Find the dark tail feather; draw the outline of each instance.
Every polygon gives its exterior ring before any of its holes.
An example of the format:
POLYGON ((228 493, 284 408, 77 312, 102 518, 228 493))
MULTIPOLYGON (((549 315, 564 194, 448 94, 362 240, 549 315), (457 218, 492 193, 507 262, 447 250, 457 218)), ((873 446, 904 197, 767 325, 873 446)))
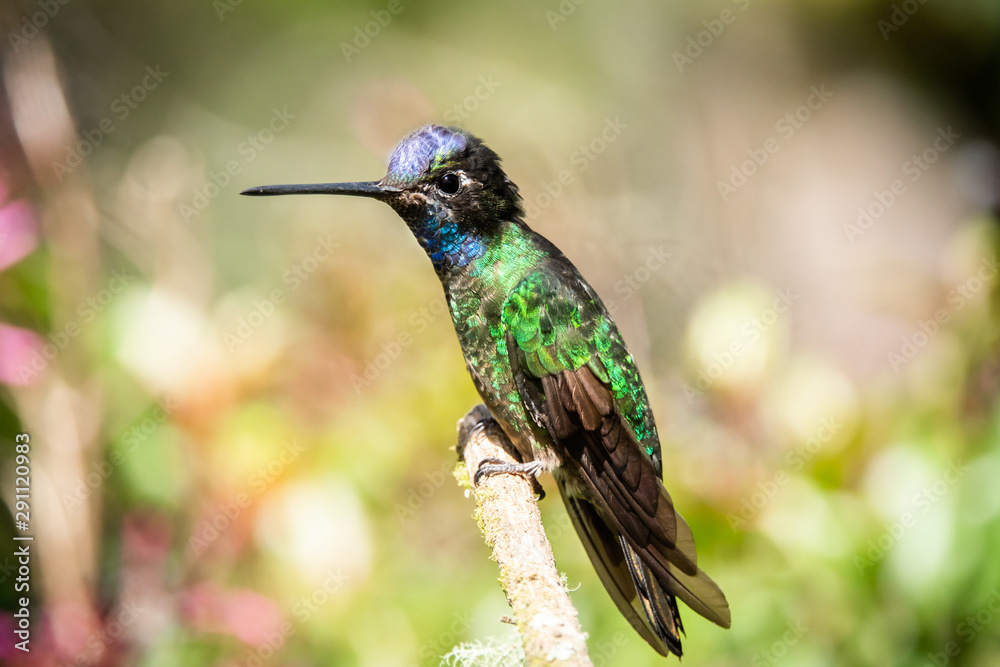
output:
POLYGON ((630 546, 624 537, 620 537, 621 547, 638 596, 638 601, 648 620, 651 628, 665 645, 678 656, 682 656, 680 636, 684 631, 676 601, 678 597, 701 616, 725 628, 729 628, 731 624, 729 605, 724 595, 712 579, 700 569, 694 576, 685 574, 669 563, 660 563, 667 569, 667 578, 659 579, 643 561, 638 552, 630 546))
POLYGON ((557 476, 567 510, 586 550, 605 588, 620 611, 637 632, 659 653, 665 656, 672 652, 679 655, 681 644, 669 645, 661 639, 661 634, 653 628, 649 614, 639 601, 629 561, 622 549, 621 536, 601 519, 593 505, 568 494, 563 481, 557 476))
POLYGON ((675 597, 664 589, 638 555, 627 543, 624 539, 620 538, 621 544, 632 579, 638 596, 638 600, 652 629, 667 648, 678 657, 683 656, 680 636, 684 631, 675 597))

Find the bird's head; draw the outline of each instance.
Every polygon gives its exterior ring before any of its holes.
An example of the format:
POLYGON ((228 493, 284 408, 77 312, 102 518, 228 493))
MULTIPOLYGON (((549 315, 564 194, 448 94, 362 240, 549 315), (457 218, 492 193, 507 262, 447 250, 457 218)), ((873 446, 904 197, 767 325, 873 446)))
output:
POLYGON ((294 185, 262 186, 242 191, 243 195, 334 194, 369 197, 387 202, 404 220, 439 269, 440 262, 465 264, 475 248, 463 247, 476 240, 480 245, 503 221, 518 219, 522 214, 517 187, 507 178, 500 165, 499 157, 478 138, 460 129, 431 125, 426 125, 406 136, 397 146, 390 157, 387 174, 379 181, 294 185))

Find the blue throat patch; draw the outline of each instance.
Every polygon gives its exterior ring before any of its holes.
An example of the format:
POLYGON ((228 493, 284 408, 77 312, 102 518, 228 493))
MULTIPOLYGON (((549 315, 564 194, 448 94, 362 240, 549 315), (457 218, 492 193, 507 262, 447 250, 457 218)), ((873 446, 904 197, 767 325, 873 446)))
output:
MULTIPOLYGON (((387 173, 382 183, 391 187, 407 188, 425 178, 434 178, 439 171, 448 169, 468 146, 469 138, 462 130, 434 125, 426 125, 404 138, 396 147, 390 158, 387 173)), ((461 231, 453 220, 448 209, 438 203, 432 203, 420 218, 407 221, 408 226, 426 252, 438 273, 452 267, 462 267, 485 253, 485 245, 479 239, 461 231)))
POLYGON ((430 258, 437 272, 453 267, 463 267, 485 253, 485 246, 480 239, 461 232, 444 207, 435 204, 428 211, 425 217, 410 223, 411 230, 430 258))

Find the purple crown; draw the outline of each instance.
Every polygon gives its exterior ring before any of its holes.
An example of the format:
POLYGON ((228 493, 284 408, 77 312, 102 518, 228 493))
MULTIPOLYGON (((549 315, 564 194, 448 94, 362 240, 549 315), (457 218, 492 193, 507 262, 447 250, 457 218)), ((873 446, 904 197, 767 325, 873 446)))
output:
POLYGON ((460 130, 434 125, 426 125, 406 136, 397 146, 390 157, 387 175, 383 182, 387 185, 404 186, 413 183, 426 173, 435 169, 448 162, 457 154, 464 150, 468 145, 467 135, 460 130))

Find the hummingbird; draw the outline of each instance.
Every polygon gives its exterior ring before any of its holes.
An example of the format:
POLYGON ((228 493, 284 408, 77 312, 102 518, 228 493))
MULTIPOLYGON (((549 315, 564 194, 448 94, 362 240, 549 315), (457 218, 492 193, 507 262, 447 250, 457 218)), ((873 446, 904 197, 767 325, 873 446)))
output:
POLYGON ((629 623, 660 655, 682 655, 682 626, 677 599, 708 620, 728 629, 731 623, 729 604, 718 585, 698 567, 694 536, 662 483, 662 457, 655 421, 638 368, 606 306, 577 269, 555 245, 526 225, 518 188, 505 174, 498 155, 478 138, 461 128, 427 125, 405 136, 391 154, 386 175, 380 181, 263 186, 243 190, 244 195, 326 194, 365 197, 385 202, 401 217, 429 258, 443 288, 468 371, 481 397, 512 444, 517 465, 486 460, 476 473, 475 482, 490 474, 521 473, 535 480, 542 471, 552 473, 572 522, 606 590, 629 623))

